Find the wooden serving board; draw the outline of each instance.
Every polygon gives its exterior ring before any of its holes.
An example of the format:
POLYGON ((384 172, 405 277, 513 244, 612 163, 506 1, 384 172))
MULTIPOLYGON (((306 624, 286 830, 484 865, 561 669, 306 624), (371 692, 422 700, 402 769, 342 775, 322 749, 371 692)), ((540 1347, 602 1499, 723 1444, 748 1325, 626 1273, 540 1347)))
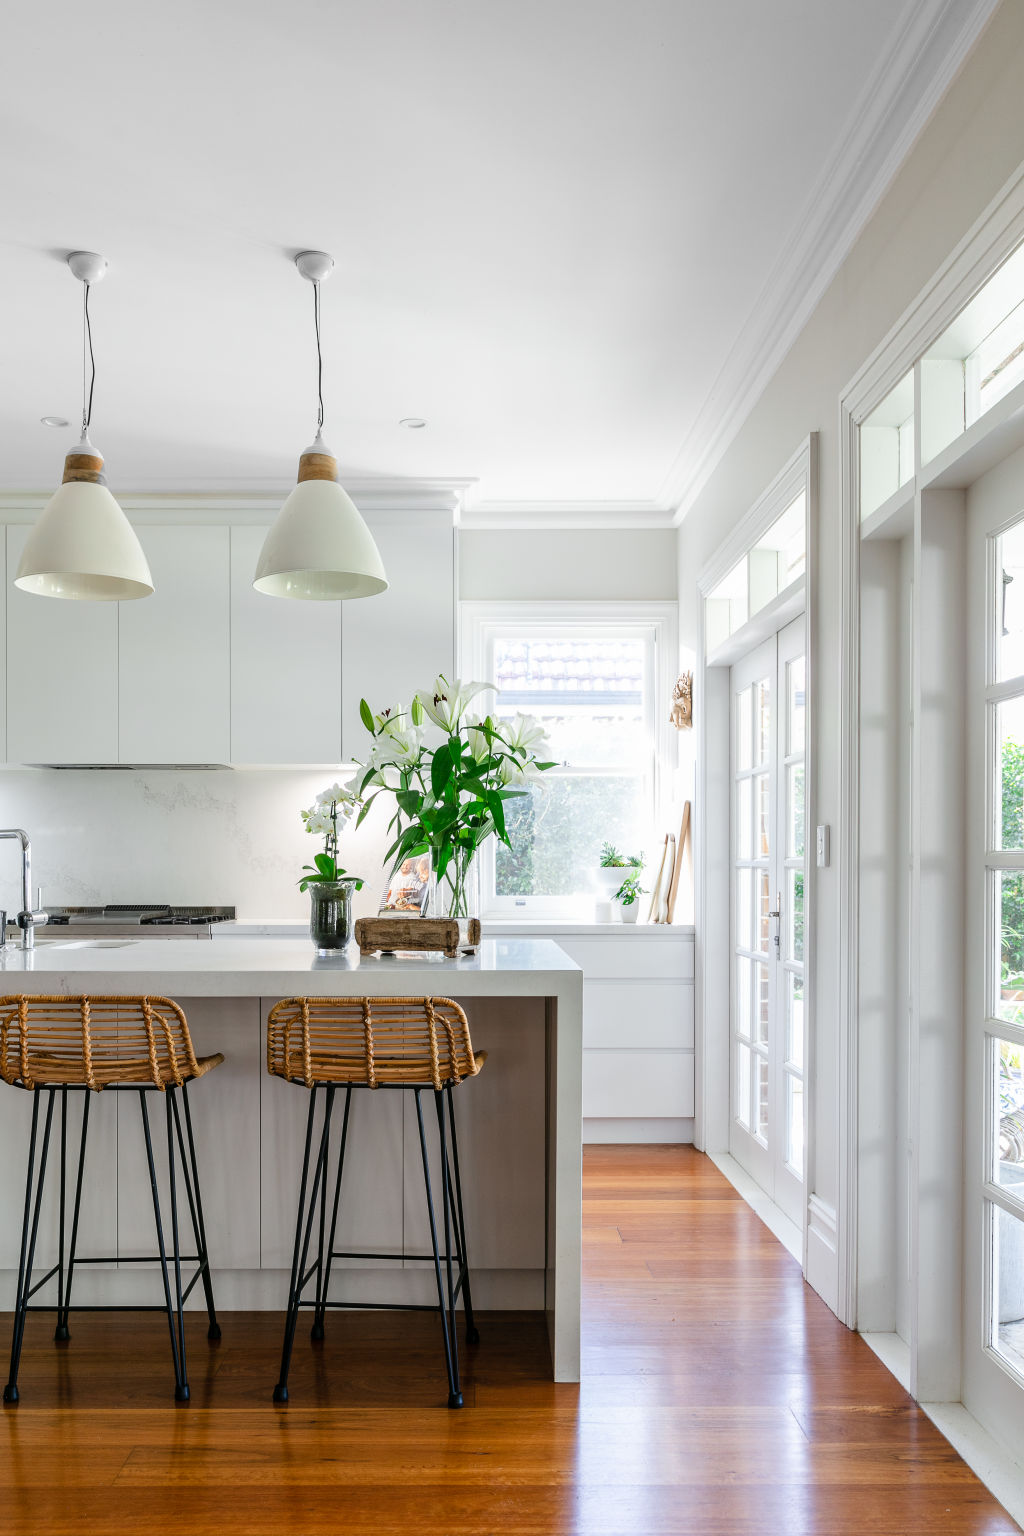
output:
POLYGON ((479 919, 474 918, 461 925, 459 919, 392 916, 358 918, 355 925, 355 935, 361 955, 401 950, 422 951, 441 951, 449 958, 456 958, 461 948, 474 948, 480 943, 481 927, 479 919))

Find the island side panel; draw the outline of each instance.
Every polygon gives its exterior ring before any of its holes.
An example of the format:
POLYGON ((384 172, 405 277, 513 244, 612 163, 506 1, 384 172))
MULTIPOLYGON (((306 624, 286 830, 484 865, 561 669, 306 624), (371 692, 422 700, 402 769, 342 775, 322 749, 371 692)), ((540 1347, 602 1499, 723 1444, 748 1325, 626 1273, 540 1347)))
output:
MULTIPOLYGON (((538 998, 462 998, 456 998, 467 1012, 474 1049, 488 1052, 481 1073, 453 1089, 474 1306, 478 1309, 542 1309, 544 1305, 545 1115, 544 1002, 538 998)), ((407 1251, 430 1253, 430 1237, 415 1105, 410 1094, 405 1105, 405 1226, 407 1251)), ((433 1091, 421 1095, 440 1243, 443 1239, 438 1130, 433 1091)), ((420 1271, 416 1298, 427 1302, 437 1299, 432 1265, 409 1264, 420 1271)))
POLYGON ((572 1382, 580 1380, 580 1332, 582 1241, 582 1047, 583 1037, 582 972, 568 973, 546 1005, 548 1121, 547 1149, 548 1167, 548 1243, 546 1285, 546 1306, 554 1380, 572 1382))

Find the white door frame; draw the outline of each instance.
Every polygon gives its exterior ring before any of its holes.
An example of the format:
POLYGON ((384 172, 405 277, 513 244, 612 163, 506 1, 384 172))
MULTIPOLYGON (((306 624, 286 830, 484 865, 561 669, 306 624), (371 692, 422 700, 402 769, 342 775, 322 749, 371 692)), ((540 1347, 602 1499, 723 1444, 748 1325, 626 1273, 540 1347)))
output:
MULTIPOLYGON (((700 607, 695 674, 695 723, 698 733, 694 826, 696 942, 695 947, 696 1072, 695 1145, 712 1154, 728 1153, 730 1104, 729 1037, 731 961, 730 882, 731 747, 730 666, 733 659, 804 612, 807 638, 805 816, 808 838, 815 823, 816 789, 814 775, 815 669, 813 664, 818 512, 817 433, 809 435, 707 563, 697 579, 700 607), (706 647, 706 606, 711 592, 803 490, 805 497, 805 578, 754 617, 709 656, 706 647)), ((815 866, 808 856, 805 889, 805 997, 808 1190, 812 1189, 813 1120, 815 866)))
POLYGON ((860 893, 860 645, 861 545, 858 435, 861 424, 910 370, 1011 251, 1024 240, 1024 164, 1012 176, 843 391, 839 403, 839 434, 841 457, 841 508, 840 757, 839 818, 834 853, 839 885, 837 949, 839 965, 837 1071, 838 1103, 818 1108, 833 1119, 838 1177, 833 1256, 835 1300, 819 1285, 843 1322, 857 1327, 858 1222, 872 1222, 873 1212, 858 1210, 859 1157, 858 1118, 860 1091, 859 907, 860 893))

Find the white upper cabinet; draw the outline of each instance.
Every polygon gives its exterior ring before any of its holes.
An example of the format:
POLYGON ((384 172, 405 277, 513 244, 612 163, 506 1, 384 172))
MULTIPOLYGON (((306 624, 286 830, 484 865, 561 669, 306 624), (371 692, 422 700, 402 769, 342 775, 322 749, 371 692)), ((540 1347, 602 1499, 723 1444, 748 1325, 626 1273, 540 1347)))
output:
POLYGON ((30 527, 14 525, 7 528, 7 577, 5 584, 7 615, 7 758, 12 763, 115 763, 118 757, 117 744, 118 703, 117 688, 118 604, 52 599, 23 593, 12 584, 30 527))
POLYGON ((118 690, 119 696, 119 761, 130 763, 227 763, 230 759, 230 532, 227 527, 184 525, 171 527, 143 526, 137 529, 153 575, 156 590, 150 598, 119 604, 118 690))
POLYGON ((424 513, 371 513, 366 519, 380 550, 389 583, 388 591, 378 596, 342 603, 342 758, 365 757, 371 740, 359 720, 359 699, 364 696, 375 713, 386 707, 408 706, 413 692, 430 684, 439 672, 455 676, 455 537, 450 514, 424 513))
POLYGON ((253 576, 267 528, 241 525, 231 528, 231 724, 230 761, 242 765, 338 763, 341 755, 341 605, 335 602, 295 601, 265 596, 253 590, 253 576))

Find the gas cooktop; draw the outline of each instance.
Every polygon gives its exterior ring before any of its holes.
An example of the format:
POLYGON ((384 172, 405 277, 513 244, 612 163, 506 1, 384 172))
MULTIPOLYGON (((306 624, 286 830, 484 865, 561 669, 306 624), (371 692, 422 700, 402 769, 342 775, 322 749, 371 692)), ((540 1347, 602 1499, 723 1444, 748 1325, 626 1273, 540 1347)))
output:
POLYGON ((173 906, 169 904, 152 902, 137 904, 116 904, 88 907, 49 907, 49 925, 64 926, 104 923, 125 925, 168 926, 205 925, 235 919, 235 908, 231 906, 173 906))

